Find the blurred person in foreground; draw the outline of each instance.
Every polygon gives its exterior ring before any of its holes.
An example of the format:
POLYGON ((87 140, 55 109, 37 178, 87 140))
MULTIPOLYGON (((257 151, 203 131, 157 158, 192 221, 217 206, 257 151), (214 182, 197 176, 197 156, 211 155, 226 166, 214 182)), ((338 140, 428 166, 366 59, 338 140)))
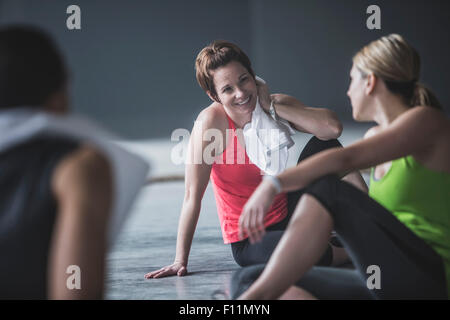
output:
POLYGON ((117 232, 118 212, 124 213, 134 198, 132 194, 125 199, 117 197, 119 186, 125 182, 116 172, 124 161, 135 161, 137 169, 129 173, 131 189, 137 191, 142 183, 132 177, 148 169, 140 160, 108 142, 97 137, 95 126, 78 120, 73 122, 69 115, 68 74, 62 56, 50 38, 45 32, 29 26, 0 27, 0 299, 98 299, 104 296, 105 256, 112 237, 111 230, 117 232))

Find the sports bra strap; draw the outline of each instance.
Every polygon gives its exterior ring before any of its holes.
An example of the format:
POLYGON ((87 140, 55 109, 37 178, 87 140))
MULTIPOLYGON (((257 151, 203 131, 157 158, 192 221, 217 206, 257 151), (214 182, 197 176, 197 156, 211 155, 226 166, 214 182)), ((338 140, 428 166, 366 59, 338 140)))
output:
POLYGON ((229 117, 227 113, 225 113, 227 117, 229 126, 231 129, 236 130, 234 123, 230 117, 229 117))

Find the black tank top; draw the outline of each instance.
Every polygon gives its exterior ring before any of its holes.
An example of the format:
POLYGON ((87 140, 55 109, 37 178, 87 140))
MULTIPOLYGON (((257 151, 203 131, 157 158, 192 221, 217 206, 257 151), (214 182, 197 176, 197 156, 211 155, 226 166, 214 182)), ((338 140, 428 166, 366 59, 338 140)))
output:
POLYGON ((51 189, 51 181, 54 170, 64 157, 78 148, 78 143, 68 139, 58 138, 37 138, 16 146, 0 153, 0 299, 47 299, 47 270, 50 244, 57 211, 57 203, 51 189))

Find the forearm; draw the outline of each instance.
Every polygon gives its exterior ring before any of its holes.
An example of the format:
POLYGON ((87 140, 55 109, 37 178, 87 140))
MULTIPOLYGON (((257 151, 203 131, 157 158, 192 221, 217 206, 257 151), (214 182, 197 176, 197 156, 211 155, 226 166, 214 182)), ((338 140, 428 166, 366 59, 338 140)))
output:
POLYGON ((272 95, 274 107, 278 116, 292 123, 297 130, 304 132, 310 133, 321 139, 326 140, 338 138, 342 131, 342 125, 334 112, 328 109, 322 108, 314 108, 304 105, 303 103, 292 97, 284 95, 272 95))
POLYGON ((183 207, 181 212, 178 229, 175 261, 179 262, 186 266, 188 262, 188 259, 191 246, 197 223, 200 211, 200 204, 195 201, 188 200, 183 203, 183 207))

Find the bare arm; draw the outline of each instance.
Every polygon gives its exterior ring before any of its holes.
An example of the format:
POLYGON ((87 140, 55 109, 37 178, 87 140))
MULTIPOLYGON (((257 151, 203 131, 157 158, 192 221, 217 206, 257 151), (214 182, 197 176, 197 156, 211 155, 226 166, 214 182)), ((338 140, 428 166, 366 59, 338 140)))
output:
POLYGON ((190 139, 188 149, 187 162, 185 172, 185 195, 179 220, 177 237, 176 254, 173 264, 167 266, 149 273, 144 276, 148 279, 153 278, 158 278, 173 275, 184 276, 187 272, 188 259, 193 238, 201 208, 201 202, 209 180, 212 165, 205 162, 203 155, 206 146, 210 144, 209 140, 203 141, 204 132, 208 129, 217 127, 217 119, 213 113, 206 112, 202 112, 195 123, 190 139))
POLYGON ((274 107, 278 116, 287 120, 299 131, 312 134, 322 140, 336 139, 342 134, 342 125, 334 112, 325 108, 313 108, 305 105, 294 97, 282 94, 273 94, 271 96, 274 102, 274 107))
POLYGON ((106 246, 107 224, 110 212, 112 197, 112 180, 108 161, 95 150, 89 147, 83 147, 67 158, 57 167, 52 179, 52 188, 58 202, 58 212, 53 235, 49 257, 48 284, 49 291, 47 296, 51 299, 100 299, 103 295, 104 267, 106 246), (66 273, 67 268, 72 265, 78 266, 80 270, 81 289, 68 289, 66 282, 71 275, 66 273))
POLYGON ((285 94, 270 94, 267 84, 257 79, 258 95, 260 99, 261 106, 267 111, 269 110, 271 101, 273 101, 275 110, 278 116, 290 122, 293 127, 299 131, 312 134, 322 140, 336 139, 342 134, 342 125, 334 112, 325 108, 313 108, 307 106, 295 98, 285 94))
POLYGON ((345 148, 339 148, 327 150, 319 153, 309 158, 302 162, 296 167, 288 169, 279 176, 284 191, 295 190, 306 186, 319 177, 329 174, 338 174, 343 176, 352 171, 366 168, 411 154, 423 152, 432 148, 434 143, 439 139, 439 135, 443 128, 442 121, 437 114, 438 111, 428 109, 428 107, 417 107, 407 112, 398 118, 387 128, 377 134, 355 143, 345 148))
MULTIPOLYGON (((201 202, 209 180, 211 169, 211 165, 205 164, 202 158, 202 164, 197 164, 191 163, 186 165, 185 184, 185 194, 179 222, 177 239, 176 256, 175 261, 179 262, 186 266, 187 266, 190 249, 201 208, 201 202)), ((189 147, 188 157, 193 160, 194 154, 204 151, 201 143, 197 143, 199 147, 193 146, 193 141, 199 141, 200 135, 202 133, 198 128, 194 128, 189 147)))

